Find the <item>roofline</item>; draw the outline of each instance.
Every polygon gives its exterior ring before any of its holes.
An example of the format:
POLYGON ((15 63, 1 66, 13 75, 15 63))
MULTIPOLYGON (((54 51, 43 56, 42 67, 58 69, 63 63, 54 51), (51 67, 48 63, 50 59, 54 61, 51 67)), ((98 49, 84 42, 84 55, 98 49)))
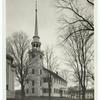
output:
POLYGON ((53 75, 55 75, 59 78, 63 80, 63 81, 67 83, 67 81, 60 76, 54 72, 44 67, 43 68, 53 75))

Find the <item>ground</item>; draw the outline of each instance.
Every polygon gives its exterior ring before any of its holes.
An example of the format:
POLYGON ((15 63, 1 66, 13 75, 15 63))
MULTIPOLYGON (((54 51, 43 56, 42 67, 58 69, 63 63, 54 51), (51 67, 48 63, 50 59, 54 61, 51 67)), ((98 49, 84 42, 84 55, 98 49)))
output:
MULTIPOLYGON (((18 99, 19 98, 11 99, 6 99, 9 100, 49 100, 48 97, 26 97, 24 98, 20 99, 22 98, 18 99)), ((71 99, 59 97, 51 97, 51 100, 73 100, 71 99)), ((93 99, 88 99, 91 100, 93 99)), ((75 98, 75 100, 76 100, 76 99, 75 98)))
MULTIPOLYGON (((27 97, 20 99, 22 98, 18 99, 20 98, 8 99, 6 100, 49 100, 48 97, 27 97)), ((65 98, 55 97, 51 97, 51 100, 68 100, 65 98)))

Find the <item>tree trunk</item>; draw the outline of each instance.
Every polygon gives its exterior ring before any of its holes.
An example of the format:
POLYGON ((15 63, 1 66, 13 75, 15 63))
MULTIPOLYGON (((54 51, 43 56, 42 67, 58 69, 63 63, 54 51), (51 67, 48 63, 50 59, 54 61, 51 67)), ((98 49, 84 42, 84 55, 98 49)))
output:
POLYGON ((48 80, 49 78, 48 83, 48 91, 49 89, 48 93, 49 91, 48 97, 49 95, 49 100, 51 100, 51 74, 49 74, 49 76, 48 80))
POLYGON ((85 88, 83 88, 82 91, 82 100, 85 100, 85 88))
POLYGON ((51 100, 51 87, 49 83, 49 100, 51 100))
POLYGON ((25 94, 25 92, 23 83, 22 81, 21 88, 21 97, 24 98, 25 94))

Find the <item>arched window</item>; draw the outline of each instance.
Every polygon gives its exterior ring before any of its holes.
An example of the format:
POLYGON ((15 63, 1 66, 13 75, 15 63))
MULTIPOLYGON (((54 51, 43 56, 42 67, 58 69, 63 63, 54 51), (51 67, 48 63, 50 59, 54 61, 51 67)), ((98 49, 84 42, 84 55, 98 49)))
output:
POLYGON ((35 47, 35 43, 33 46, 35 47))
POLYGON ((36 44, 36 47, 38 47, 38 44, 36 44))

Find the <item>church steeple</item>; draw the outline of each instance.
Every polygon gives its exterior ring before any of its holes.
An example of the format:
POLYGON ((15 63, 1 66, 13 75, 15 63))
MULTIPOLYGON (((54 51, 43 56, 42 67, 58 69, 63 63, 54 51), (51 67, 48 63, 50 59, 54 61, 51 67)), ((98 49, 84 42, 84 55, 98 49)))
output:
POLYGON ((35 2, 35 27, 34 31, 33 42, 31 43, 32 45, 32 49, 40 50, 40 48, 41 44, 39 40, 40 38, 38 35, 38 20, 37 16, 38 18, 37 13, 37 0, 35 2))
POLYGON ((37 12, 37 0, 35 2, 35 31, 34 35, 37 36, 38 36, 38 25, 37 12))

